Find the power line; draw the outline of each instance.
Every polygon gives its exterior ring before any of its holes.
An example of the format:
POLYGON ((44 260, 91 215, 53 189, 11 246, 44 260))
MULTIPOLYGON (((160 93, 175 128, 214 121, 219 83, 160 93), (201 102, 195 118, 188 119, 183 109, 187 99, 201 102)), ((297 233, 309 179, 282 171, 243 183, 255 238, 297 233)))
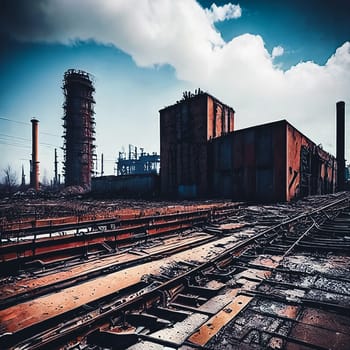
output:
MULTIPOLYGON (((16 140, 12 140, 14 139, 23 140, 29 142, 31 142, 31 140, 29 139, 17 136, 10 135, 6 134, 0 133, 0 140, 1 142, 1 138, 6 137, 11 139, 11 141, 13 141, 17 142, 16 140)), ((61 147, 50 143, 40 142, 38 143, 41 145, 52 147, 58 148, 61 147)), ((6 139, 2 141, 8 141, 6 139)))
POLYGON ((23 148, 30 149, 31 147, 29 146, 18 144, 6 142, 5 140, 0 140, 0 144, 2 144, 8 146, 23 148))
POLYGON ((62 146, 58 146, 53 144, 47 143, 39 142, 40 145, 42 145, 50 147, 60 148, 62 146))
POLYGON ((25 122, 19 121, 7 118, 1 117, 0 118, 2 120, 4 120, 20 124, 29 125, 31 124, 27 122, 25 122))
POLYGON ((0 133, 0 137, 7 137, 13 139, 18 139, 28 141, 32 141, 29 139, 17 136, 14 136, 6 134, 0 133))
MULTIPOLYGON (((26 126, 31 125, 30 123, 16 120, 15 120, 8 118, 0 117, 0 120, 4 120, 15 123, 19 124, 28 125, 26 126)), ((39 131, 39 134, 43 134, 56 137, 62 137, 59 135, 50 133, 42 131, 39 131)))
POLYGON ((45 132, 43 132, 39 131, 39 134, 43 134, 47 135, 61 138, 61 136, 56 134, 56 135, 51 133, 45 132))

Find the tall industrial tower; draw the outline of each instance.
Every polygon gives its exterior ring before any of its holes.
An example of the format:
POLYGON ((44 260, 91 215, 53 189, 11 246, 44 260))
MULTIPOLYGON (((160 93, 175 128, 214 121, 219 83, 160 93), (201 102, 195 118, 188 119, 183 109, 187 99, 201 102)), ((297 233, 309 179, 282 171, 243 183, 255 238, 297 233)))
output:
POLYGON ((91 176, 93 168, 93 161, 95 133, 94 106, 95 102, 93 98, 94 88, 91 75, 81 70, 69 69, 64 75, 63 89, 65 97, 63 122, 64 132, 64 150, 65 156, 64 160, 65 180, 65 186, 76 185, 91 188, 91 176))

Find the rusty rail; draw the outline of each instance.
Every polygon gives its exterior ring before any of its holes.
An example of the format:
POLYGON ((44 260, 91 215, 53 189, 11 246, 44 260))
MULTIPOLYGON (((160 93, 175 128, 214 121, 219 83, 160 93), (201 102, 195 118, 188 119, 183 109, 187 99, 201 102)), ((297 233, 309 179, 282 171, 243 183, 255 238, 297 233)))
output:
MULTIPOLYGON (((79 317, 79 324, 74 324, 74 319, 64 326, 50 328, 53 324, 63 320, 63 316, 40 323, 11 335, 5 335, 0 339, 0 343, 6 346, 18 345, 35 349, 61 345, 77 336, 87 336, 87 341, 102 346, 110 346, 111 342, 120 344, 125 340, 125 348, 139 342, 154 342, 161 345, 178 346, 178 342, 141 333, 133 333, 125 337, 120 333, 107 330, 112 321, 114 329, 116 324, 120 324, 121 329, 128 324, 146 323, 154 332, 164 330, 176 319, 180 320, 190 316, 185 312, 198 312, 198 305, 202 305, 223 288, 204 288, 196 284, 198 280, 213 280, 224 282, 229 280, 238 273, 260 270, 262 273, 254 272, 256 277, 247 279, 246 288, 252 283, 256 288, 265 282, 266 276, 276 272, 282 261, 291 253, 290 246, 294 249, 301 247, 304 239, 308 239, 313 232, 326 221, 333 218, 349 206, 349 197, 347 196, 331 203, 278 224, 252 237, 239 242, 229 249, 201 264, 191 263, 183 264, 178 266, 178 275, 174 277, 168 276, 161 277, 162 281, 157 278, 150 277, 151 285, 147 284, 142 286, 143 292, 137 291, 129 301, 118 300, 114 302, 99 301, 105 304, 98 307, 99 312, 84 322, 79 317), (251 264, 255 257, 248 252, 269 249, 279 252, 282 260, 271 267, 251 264), (169 322, 159 322, 159 315, 168 316, 169 322), (287 235, 286 232, 291 232, 294 228, 293 235, 287 235), (158 315, 155 319, 146 315, 158 315), (28 336, 33 333, 37 334, 32 337, 28 336), (155 282, 157 286, 152 287, 155 282), (193 306, 187 304, 192 302, 193 306)), ((223 326, 235 319, 259 293, 240 290, 236 298, 226 308, 236 310, 231 316, 226 318, 225 324, 214 326, 217 333, 223 326)), ((216 313, 202 312, 203 317, 198 316, 198 321, 192 317, 193 324, 202 322, 200 327, 207 336, 204 340, 200 337, 196 337, 192 331, 193 337, 180 343, 197 348, 202 347, 214 337, 210 332, 205 333, 206 322, 210 319, 217 317, 216 313)), ((73 314, 79 314, 79 310, 72 310, 64 315, 65 319, 73 314)), ((294 337, 288 337, 282 334, 280 338, 292 342, 294 337)), ((125 290, 123 295, 127 295, 129 291, 125 290)), ((225 309, 218 311, 226 313, 225 309)))

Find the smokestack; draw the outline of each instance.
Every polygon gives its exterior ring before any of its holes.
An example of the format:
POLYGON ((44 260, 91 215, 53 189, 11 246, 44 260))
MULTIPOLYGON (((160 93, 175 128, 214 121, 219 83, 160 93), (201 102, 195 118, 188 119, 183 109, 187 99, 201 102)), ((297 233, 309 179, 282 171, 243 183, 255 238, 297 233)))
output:
POLYGON ((25 186, 25 178, 24 167, 22 164, 22 176, 21 187, 24 188, 25 186))
POLYGON ((336 149, 337 165, 337 186, 339 192, 345 189, 345 104, 342 100, 336 103, 337 135, 336 149))
POLYGON ((32 128, 32 163, 31 161, 32 168, 31 185, 35 190, 39 190, 39 171, 38 150, 38 125, 39 121, 37 119, 33 118, 32 120, 31 118, 32 128))
POLYGON ((64 165, 65 173, 65 186, 81 186, 87 188, 91 188, 91 176, 94 170, 93 160, 95 147, 94 143, 95 139, 95 135, 94 101, 93 96, 95 89, 93 85, 93 80, 90 74, 80 70, 71 69, 65 72, 63 89, 65 97, 64 110, 64 139, 65 161, 64 165))

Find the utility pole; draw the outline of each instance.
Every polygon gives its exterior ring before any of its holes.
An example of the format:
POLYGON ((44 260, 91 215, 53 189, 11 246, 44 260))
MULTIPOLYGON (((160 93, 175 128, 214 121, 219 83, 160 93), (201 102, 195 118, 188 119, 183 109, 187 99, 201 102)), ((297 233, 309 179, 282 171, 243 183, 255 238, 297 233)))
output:
POLYGON ((55 152, 54 155, 54 169, 55 173, 54 182, 54 186, 55 188, 58 184, 58 167, 57 154, 57 150, 55 147, 54 152, 55 152))

